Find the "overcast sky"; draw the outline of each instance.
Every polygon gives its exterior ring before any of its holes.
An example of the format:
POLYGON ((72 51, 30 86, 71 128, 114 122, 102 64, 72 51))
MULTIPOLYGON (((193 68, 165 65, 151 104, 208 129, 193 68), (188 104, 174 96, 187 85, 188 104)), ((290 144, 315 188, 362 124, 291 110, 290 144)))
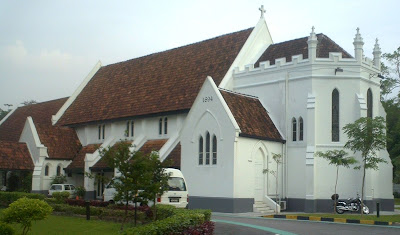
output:
POLYGON ((259 7, 263 4, 266 10, 265 18, 274 42, 276 43, 310 35, 312 25, 317 33, 324 33, 350 53, 354 55, 353 39, 358 26, 364 40, 364 54, 371 59, 375 38, 379 38, 379 42, 383 52, 393 52, 400 44, 400 21, 399 16, 400 0, 386 0, 374 1, 370 0, 290 1, 252 0, 230 1, 206 0, 199 1, 177 0, 120 1, 114 0, 78 1, 66 0, 30 1, 0 0, 0 108, 7 109, 3 104, 13 104, 14 108, 24 101, 33 99, 40 102, 70 96, 98 61, 106 65, 189 44, 255 26, 260 17, 259 7))

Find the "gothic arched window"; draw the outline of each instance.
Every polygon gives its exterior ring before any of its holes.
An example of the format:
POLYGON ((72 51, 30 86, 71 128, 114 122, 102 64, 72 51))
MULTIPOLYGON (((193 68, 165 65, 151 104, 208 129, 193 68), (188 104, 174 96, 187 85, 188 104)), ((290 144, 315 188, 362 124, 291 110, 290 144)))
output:
POLYGON ((162 135, 162 127, 163 121, 161 117, 159 120, 159 135, 162 135))
POLYGON ((48 176, 49 174, 49 165, 46 165, 45 170, 45 176, 48 176))
POLYGON ((205 164, 208 165, 210 164, 210 136, 209 132, 207 132, 206 137, 206 159, 205 164))
POLYGON ((213 165, 217 164, 217 139, 215 135, 213 135, 212 144, 212 163, 213 165))
POLYGON ((167 134, 167 129, 168 119, 166 116, 164 119, 164 134, 167 134))
POLYGON ((303 141, 304 131, 304 126, 302 117, 299 117, 299 141, 303 141))
POLYGON ((373 97, 371 89, 368 89, 367 94, 367 117, 368 117, 372 118, 373 116, 373 97))
POLYGON ((204 137, 200 136, 199 141, 199 165, 203 165, 203 138, 204 137))
POLYGON ((296 118, 293 117, 292 120, 292 140, 295 141, 296 141, 297 137, 296 139, 297 131, 297 123, 296 118))
POLYGON ((61 166, 57 166, 57 170, 56 175, 59 176, 61 175, 61 166))
POLYGON ((339 142, 339 93, 337 89, 334 89, 332 93, 332 142, 339 142))

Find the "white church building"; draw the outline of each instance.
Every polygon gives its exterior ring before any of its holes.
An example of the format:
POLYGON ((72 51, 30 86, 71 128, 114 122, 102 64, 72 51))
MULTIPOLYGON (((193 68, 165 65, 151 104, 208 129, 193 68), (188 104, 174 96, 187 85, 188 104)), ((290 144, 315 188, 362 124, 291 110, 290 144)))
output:
MULTIPOLYGON (((276 191, 281 201, 278 210, 314 212, 332 211, 332 197, 337 169, 324 159, 315 157, 316 152, 343 148, 348 138, 341 129, 361 117, 387 116, 380 101, 380 68, 381 52, 377 41, 374 47, 372 60, 363 55, 364 43, 358 28, 353 41, 355 55, 351 55, 324 34, 316 34, 313 27, 310 36, 274 44, 262 13, 255 27, 169 50, 110 65, 103 66, 99 61, 77 89, 51 117, 53 126, 73 129, 81 145, 80 151, 63 160, 63 170, 68 176, 68 182, 85 186, 89 198, 100 198, 105 184, 85 176, 84 171, 112 177, 114 171, 102 162, 97 148, 111 146, 122 139, 131 141, 135 150, 144 151, 158 150, 161 160, 170 159, 173 167, 180 168, 186 179, 190 197, 189 208, 206 208, 221 212, 241 212, 275 210, 276 191), (276 163, 272 158, 272 154, 280 154, 283 162, 278 165, 278 189, 275 178, 272 174, 263 173, 264 169, 277 169, 276 163)), ((379 165, 379 171, 367 170, 365 197, 372 211, 376 202, 380 202, 382 210, 394 210, 392 186, 392 166, 386 149, 378 154, 389 163, 379 165)), ((354 197, 361 193, 362 171, 341 168, 337 191, 341 198, 354 197)), ((36 161, 37 150, 30 149, 33 144, 26 144, 34 162, 37 177, 33 185, 33 192, 45 192, 49 186, 48 181, 43 181, 47 160, 36 161)), ((18 141, 28 143, 28 134, 18 141)), ((27 117, 27 128, 33 125, 32 121, 27 117)), ((0 123, 0 136, 2 127, 7 121, 0 123)))

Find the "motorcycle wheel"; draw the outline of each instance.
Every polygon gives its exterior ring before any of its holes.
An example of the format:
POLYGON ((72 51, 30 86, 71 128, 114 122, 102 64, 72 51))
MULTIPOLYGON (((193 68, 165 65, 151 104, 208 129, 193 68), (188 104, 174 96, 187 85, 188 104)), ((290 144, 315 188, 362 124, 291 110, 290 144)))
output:
POLYGON ((364 206, 363 209, 363 213, 365 214, 369 214, 370 212, 368 207, 366 206, 364 206))
POLYGON ((345 211, 336 207, 336 212, 339 214, 343 214, 344 212, 345 211))

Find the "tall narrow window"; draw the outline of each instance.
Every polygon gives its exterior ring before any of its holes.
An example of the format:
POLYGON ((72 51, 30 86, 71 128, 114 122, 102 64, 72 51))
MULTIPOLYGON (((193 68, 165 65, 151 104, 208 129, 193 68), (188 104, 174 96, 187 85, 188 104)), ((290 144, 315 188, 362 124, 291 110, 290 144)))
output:
POLYGON ((367 117, 368 117, 372 118, 373 116, 373 97, 371 89, 368 89, 367 94, 367 117))
POLYGON ((101 137, 101 128, 102 130, 101 125, 99 125, 98 128, 98 138, 100 141, 101 137))
POLYGON ((166 116, 164 119, 164 134, 167 134, 168 120, 168 119, 166 116))
POLYGON ((102 127, 103 128, 102 131, 102 139, 105 139, 105 124, 103 124, 102 127))
POLYGON ((303 141, 304 126, 302 117, 299 117, 299 141, 303 141))
POLYGON ((339 142, 339 93, 337 89, 334 89, 332 93, 332 142, 339 142))
POLYGON ((215 135, 213 135, 212 144, 212 163, 213 165, 217 164, 217 139, 215 135))
POLYGON ((160 118, 159 121, 159 135, 162 135, 162 118, 160 118))
POLYGON ((207 131, 206 138, 206 159, 205 164, 208 165, 210 164, 210 135, 207 131))
POLYGON ((295 141, 296 141, 297 131, 297 122, 295 118, 293 116, 292 121, 292 140, 295 141))
POLYGON ((127 138, 129 136, 130 122, 128 121, 126 126, 125 135, 127 138))
POLYGON ((134 121, 131 121, 131 137, 135 136, 134 135, 134 121))
POLYGON ((57 167, 56 175, 59 176, 61 175, 61 168, 62 167, 58 166, 57 167))
POLYGON ((49 165, 46 165, 45 170, 45 176, 48 176, 49 174, 49 165))
POLYGON ((203 165, 203 138, 204 137, 200 136, 199 141, 199 165, 203 165))

